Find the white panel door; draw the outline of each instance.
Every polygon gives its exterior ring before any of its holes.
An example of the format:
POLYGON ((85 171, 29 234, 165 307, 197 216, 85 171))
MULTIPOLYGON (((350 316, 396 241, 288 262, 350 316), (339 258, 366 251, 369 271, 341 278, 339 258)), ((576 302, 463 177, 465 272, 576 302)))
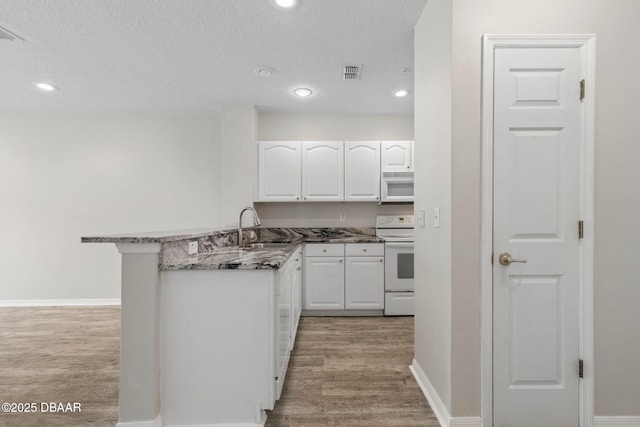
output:
POLYGON ((578 237, 581 109, 579 87, 581 78, 579 49, 571 48, 496 48, 494 82, 494 175, 493 356, 494 426, 579 426, 579 242, 578 237), (499 255, 509 253, 514 261, 507 266, 499 263, 499 255))
POLYGON ((345 309, 384 309, 384 257, 347 257, 345 268, 345 309))
POLYGON ((371 201, 375 202, 380 200, 380 141, 359 141, 357 142, 345 142, 345 201, 371 201))
POLYGON ((381 141, 381 168, 383 172, 402 172, 413 171, 413 141, 381 141))
POLYGON ((304 141, 302 145, 302 162, 303 178, 302 182, 303 196, 303 201, 340 201, 344 200, 344 143, 341 141, 304 141))
POLYGON ((305 279, 304 283, 305 301, 305 310, 340 310, 344 309, 344 257, 306 257, 304 269, 305 279))
POLYGON ((260 141, 258 144, 258 179, 259 201, 275 202, 300 201, 301 195, 301 150, 300 142, 294 141, 260 141))

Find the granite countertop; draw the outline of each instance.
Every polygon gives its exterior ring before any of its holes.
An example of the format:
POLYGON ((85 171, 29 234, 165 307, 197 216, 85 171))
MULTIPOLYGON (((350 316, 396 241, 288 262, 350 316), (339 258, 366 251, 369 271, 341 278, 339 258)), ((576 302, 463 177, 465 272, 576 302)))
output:
POLYGON ((191 269, 206 270, 229 269, 249 270, 264 269, 278 269, 286 262, 300 244, 307 243, 380 243, 384 240, 375 236, 375 229, 370 227, 328 228, 244 228, 245 243, 251 239, 251 233, 257 234, 252 241, 264 247, 242 248, 237 247, 237 229, 229 227, 205 228, 175 231, 134 233, 105 236, 81 237, 82 243, 161 243, 161 248, 159 268, 163 270, 176 270, 191 269), (188 243, 194 240, 198 240, 199 254, 188 255, 188 243))
POLYGON ((204 227, 200 228, 180 230, 161 231, 147 232, 137 232, 100 236, 81 237, 81 243, 159 243, 199 238, 208 236, 214 233, 231 229, 231 227, 204 227))
POLYGON ((195 255, 169 256, 163 256, 160 266, 160 270, 183 270, 187 269, 200 270, 213 270, 226 269, 249 270, 277 269, 283 266, 295 251, 298 246, 304 242, 300 242, 282 243, 277 245, 260 248, 244 248, 234 247, 222 248, 209 252, 201 252, 195 255))
POLYGON ((160 270, 176 270, 189 269, 206 270, 229 269, 247 270, 268 269, 277 269, 283 266, 300 244, 309 243, 332 243, 336 244, 351 243, 380 243, 384 240, 375 236, 373 229, 365 228, 272 228, 268 229, 258 229, 261 236, 257 244, 264 247, 240 248, 236 246, 226 246, 216 247, 209 251, 204 251, 194 255, 188 255, 180 246, 176 251, 168 246, 163 251, 160 270))

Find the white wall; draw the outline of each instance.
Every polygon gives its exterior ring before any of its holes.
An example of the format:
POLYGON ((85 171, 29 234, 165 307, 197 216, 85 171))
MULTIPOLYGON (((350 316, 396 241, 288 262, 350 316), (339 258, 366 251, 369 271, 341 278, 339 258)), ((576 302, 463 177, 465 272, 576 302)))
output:
MULTIPOLYGON (((258 119, 257 140, 413 140, 413 115, 368 115, 346 114, 295 114, 261 113, 258 119)), ((413 210, 412 205, 378 205, 374 203, 254 203, 264 226, 313 227, 374 227, 376 215, 411 214, 413 210), (343 224, 339 222, 340 213, 345 213, 346 220, 343 224)))
MULTIPOLYGON (((412 140, 414 132, 413 127, 413 115, 371 115, 349 114, 310 114, 300 113, 296 114, 260 113, 258 120, 258 140, 395 140, 412 140)), ((390 96, 390 101, 397 101, 390 96)), ((411 102, 410 98, 402 101, 411 102)))
POLYGON ((217 223, 217 187, 215 166, 220 135, 219 115, 120 116, 110 115, 0 115, 0 262, 0 300, 120 298, 120 256, 113 244, 80 244, 80 236, 211 226, 217 223))
POLYGON ((451 74, 452 63, 451 36, 452 28, 450 0, 429 0, 415 29, 415 145, 416 193, 415 210, 425 209, 427 217, 425 229, 416 228, 415 257, 416 307, 415 320, 415 361, 426 375, 449 412, 451 403, 451 309, 451 143, 451 74), (440 228, 433 227, 433 212, 436 207, 440 207, 440 228))
MULTIPOLYGON (((0 302, 41 299, 111 299, 120 297, 120 256, 113 244, 80 244, 80 237, 146 231, 179 229, 204 226, 235 225, 241 207, 251 204, 255 170, 254 147, 258 125, 256 110, 251 105, 225 105, 219 114, 193 115, 0 115, 0 283, 0 302)), ((260 138, 265 139, 413 139, 412 115, 392 116, 293 114, 268 114, 260 116, 260 138)), ((328 206, 315 210, 306 205, 286 208, 266 207, 263 216, 266 225, 311 226, 333 226, 337 213, 328 206)), ((409 207, 392 208, 361 204, 346 207, 347 226, 372 226, 375 215, 381 213, 408 213, 409 207)))
POLYGON ((243 207, 252 205, 253 199, 253 194, 256 164, 255 138, 257 125, 257 113, 253 105, 244 105, 223 105, 221 109, 220 120, 221 135, 219 143, 219 156, 217 160, 216 175, 218 179, 218 218, 220 226, 226 225, 237 226, 239 214, 243 207))
MULTIPOLYGON (((636 0, 566 0, 561 2, 546 0, 532 2, 521 0, 455 0, 453 4, 451 146, 452 154, 452 196, 451 261, 452 265, 451 390, 451 413, 455 416, 480 415, 480 327, 479 269, 480 211, 480 164, 481 38, 484 33, 595 33, 597 38, 596 73, 595 266, 595 414, 600 415, 640 415, 640 372, 636 366, 640 356, 640 342, 637 327, 640 323, 640 287, 637 279, 640 275, 637 244, 640 239, 640 224, 636 219, 640 206, 637 187, 640 177, 639 159, 640 111, 637 101, 640 94, 640 56, 637 52, 640 41, 640 28, 637 24, 640 6, 636 0)), ((445 102, 448 98, 429 100, 416 91, 416 124, 426 119, 419 111, 419 104, 445 102)), ((416 62, 429 61, 429 53, 417 47, 429 42, 416 40, 416 62)), ((430 162, 417 152, 416 169, 422 168, 430 162)), ((445 11, 440 11, 440 19, 449 19, 445 11)), ((427 9, 442 1, 430 0, 427 9)), ((421 138, 417 129, 417 140, 421 138)))

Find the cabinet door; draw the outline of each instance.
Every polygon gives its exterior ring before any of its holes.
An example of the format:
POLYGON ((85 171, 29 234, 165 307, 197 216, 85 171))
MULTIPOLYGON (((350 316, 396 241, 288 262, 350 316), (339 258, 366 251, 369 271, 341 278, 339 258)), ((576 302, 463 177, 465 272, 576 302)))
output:
POLYGON ((305 299, 305 310, 344 310, 344 257, 306 257, 304 269, 305 279, 304 283, 305 299))
POLYGON ((345 309, 384 309, 384 257, 347 257, 345 271, 345 309))
POLYGON ((361 142, 345 142, 345 201, 380 201, 380 142, 376 141, 363 141, 361 142))
POLYGON ((413 171, 413 141, 381 141, 381 168, 383 172, 400 172, 413 171))
POLYGON ((291 350, 293 350, 298 325, 302 307, 302 253, 298 251, 293 255, 294 259, 294 264, 291 275, 292 275, 292 297, 291 340, 291 350))
POLYGON ((294 201, 300 201, 301 195, 301 147, 300 142, 294 141, 260 141, 258 144, 258 187, 259 201, 273 202, 294 201))
POLYGON ((340 201, 344 200, 344 143, 333 141, 304 141, 302 144, 302 170, 303 174, 302 185, 303 201, 340 201))
POLYGON ((289 361, 291 345, 291 295, 292 278, 290 272, 286 273, 283 271, 278 276, 279 295, 276 296, 276 309, 274 321, 276 327, 275 329, 276 333, 274 339, 275 359, 274 357, 276 378, 275 381, 276 401, 280 398, 289 361))

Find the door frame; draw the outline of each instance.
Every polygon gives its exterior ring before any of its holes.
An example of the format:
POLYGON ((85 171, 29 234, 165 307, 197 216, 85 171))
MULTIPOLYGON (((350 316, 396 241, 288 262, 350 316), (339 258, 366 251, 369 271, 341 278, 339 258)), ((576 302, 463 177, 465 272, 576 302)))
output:
POLYGON ((581 111, 582 126, 580 133, 581 140, 580 159, 580 214, 584 224, 584 238, 579 241, 579 313, 580 337, 579 352, 584 364, 584 374, 579 386, 579 415, 581 427, 592 427, 594 412, 594 369, 593 260, 594 177, 595 105, 595 34, 524 34, 510 35, 484 34, 483 39, 482 65, 481 150, 481 257, 480 261, 481 275, 481 399, 482 427, 493 426, 493 266, 491 261, 493 248, 493 139, 494 52, 499 48, 560 47, 579 48, 581 52, 582 68, 586 89, 581 111))

